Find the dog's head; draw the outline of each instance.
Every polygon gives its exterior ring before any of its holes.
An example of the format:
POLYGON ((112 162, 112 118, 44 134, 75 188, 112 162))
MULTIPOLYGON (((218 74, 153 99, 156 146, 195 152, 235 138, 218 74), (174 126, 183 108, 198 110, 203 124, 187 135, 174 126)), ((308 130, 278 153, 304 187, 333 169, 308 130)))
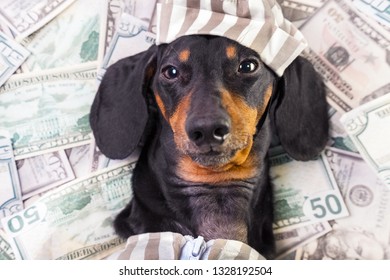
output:
POLYGON ((286 70, 283 77, 279 78, 262 62, 257 52, 227 38, 214 36, 191 35, 182 37, 171 43, 158 46, 154 45, 144 52, 121 60, 109 67, 103 79, 92 107, 91 116, 91 125, 98 145, 102 152, 112 158, 125 158, 136 148, 144 134, 150 113, 151 104, 157 104, 160 119, 166 123, 173 136, 173 140, 180 155, 181 160, 191 162, 201 167, 216 170, 224 170, 246 163, 252 149, 254 136, 259 130, 267 115, 271 114, 272 119, 283 147, 293 157, 300 160, 307 160, 318 154, 326 143, 328 127, 326 102, 322 81, 309 62, 299 57, 286 70))

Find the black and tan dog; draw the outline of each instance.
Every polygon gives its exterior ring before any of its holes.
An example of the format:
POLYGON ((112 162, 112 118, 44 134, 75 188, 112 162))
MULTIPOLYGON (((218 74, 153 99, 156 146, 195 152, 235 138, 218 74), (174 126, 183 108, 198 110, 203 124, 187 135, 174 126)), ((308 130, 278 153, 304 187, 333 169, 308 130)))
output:
POLYGON ((326 143, 328 130, 327 109, 322 81, 309 62, 299 57, 287 68, 283 77, 279 78, 260 60, 258 53, 227 38, 207 36, 192 35, 182 37, 171 43, 151 47, 145 52, 120 60, 108 69, 101 84, 91 110, 91 124, 98 146, 105 155, 112 158, 123 158, 132 153, 141 142, 143 148, 132 178, 134 197, 127 206, 117 217, 114 225, 118 234, 125 238, 132 235, 148 232, 172 231, 185 235, 202 236, 207 240, 220 238, 237 240, 247 243, 268 258, 273 257, 274 241, 272 229, 273 209, 272 192, 268 172, 267 152, 271 143, 272 133, 276 132, 284 149, 295 159, 308 160, 320 153, 326 143))

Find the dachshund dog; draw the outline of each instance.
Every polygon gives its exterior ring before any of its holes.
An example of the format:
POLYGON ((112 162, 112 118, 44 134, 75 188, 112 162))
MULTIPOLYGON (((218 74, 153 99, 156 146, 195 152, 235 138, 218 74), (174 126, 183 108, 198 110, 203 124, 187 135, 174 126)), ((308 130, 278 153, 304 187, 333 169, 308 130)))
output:
POLYGON ((287 153, 297 160, 308 160, 318 155, 326 144, 328 133, 327 106, 323 82, 310 63, 302 57, 297 57, 286 70, 283 76, 279 77, 262 62, 257 52, 225 37, 205 35, 189 35, 178 38, 172 43, 152 46, 144 52, 123 59, 110 66, 103 78, 91 109, 90 122, 98 147, 108 157, 118 159, 125 158, 141 145, 142 150, 132 177, 133 198, 115 219, 114 226, 118 235, 124 238, 140 233, 169 231, 194 236, 202 236, 207 240, 222 238, 237 240, 246 243, 268 258, 273 258, 275 246, 272 227, 273 217, 273 201, 267 154, 272 138, 276 136, 287 153))

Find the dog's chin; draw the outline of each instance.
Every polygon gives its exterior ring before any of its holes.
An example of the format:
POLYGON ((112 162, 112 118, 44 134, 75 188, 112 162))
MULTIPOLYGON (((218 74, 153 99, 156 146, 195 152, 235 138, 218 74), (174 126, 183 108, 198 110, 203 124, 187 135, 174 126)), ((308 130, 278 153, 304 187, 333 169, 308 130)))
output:
POLYGON ((237 152, 237 150, 231 150, 233 151, 223 152, 210 151, 206 153, 188 153, 188 154, 192 160, 202 167, 214 169, 215 168, 219 168, 229 163, 237 152))

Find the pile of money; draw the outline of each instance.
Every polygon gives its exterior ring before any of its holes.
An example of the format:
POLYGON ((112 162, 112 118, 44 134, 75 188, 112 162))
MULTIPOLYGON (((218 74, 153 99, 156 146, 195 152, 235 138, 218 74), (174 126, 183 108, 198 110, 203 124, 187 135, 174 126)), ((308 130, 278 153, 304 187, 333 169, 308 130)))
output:
MULTIPOLYGON (((139 151, 122 161, 108 159, 96 147, 89 124, 89 111, 99 83, 107 68, 120 59, 143 51, 155 43, 157 18, 156 13, 156 0, 36 0, 27 2, 23 0, 2 0, 0 7, 0 259, 103 259, 121 250, 126 242, 114 233, 112 222, 117 213, 125 206, 132 196, 130 179, 139 151)), ((336 0, 278 0, 286 17, 298 27, 307 39, 309 46, 302 55, 309 59, 323 78, 326 86, 331 130, 328 146, 318 158, 307 162, 295 161, 279 147, 273 147, 270 154, 275 210, 274 228, 278 259, 390 259, 390 140, 390 35, 390 1, 336 0)))

